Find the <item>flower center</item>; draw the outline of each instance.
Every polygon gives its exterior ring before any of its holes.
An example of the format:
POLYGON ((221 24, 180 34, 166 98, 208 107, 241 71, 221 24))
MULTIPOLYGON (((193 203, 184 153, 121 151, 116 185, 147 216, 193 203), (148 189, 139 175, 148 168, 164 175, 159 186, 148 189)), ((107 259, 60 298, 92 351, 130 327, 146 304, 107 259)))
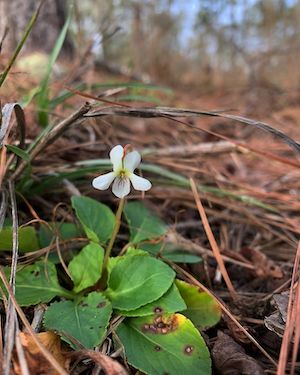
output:
POLYGON ((119 178, 124 179, 128 177, 128 172, 127 170, 123 168, 124 169, 120 169, 117 174, 118 174, 119 178))

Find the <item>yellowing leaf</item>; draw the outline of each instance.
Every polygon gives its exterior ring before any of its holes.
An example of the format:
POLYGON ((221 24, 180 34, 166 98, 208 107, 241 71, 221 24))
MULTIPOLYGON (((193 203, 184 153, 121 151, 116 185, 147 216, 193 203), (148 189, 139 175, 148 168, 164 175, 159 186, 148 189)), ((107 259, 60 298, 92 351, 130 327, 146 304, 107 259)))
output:
POLYGON ((191 321, 181 314, 167 314, 165 315, 154 315, 136 318, 128 318, 117 328, 117 334, 125 348, 125 352, 128 362, 136 368, 149 375, 157 375, 166 374, 179 375, 186 374, 211 375, 211 362, 209 352, 202 337, 199 332, 193 325, 191 321))

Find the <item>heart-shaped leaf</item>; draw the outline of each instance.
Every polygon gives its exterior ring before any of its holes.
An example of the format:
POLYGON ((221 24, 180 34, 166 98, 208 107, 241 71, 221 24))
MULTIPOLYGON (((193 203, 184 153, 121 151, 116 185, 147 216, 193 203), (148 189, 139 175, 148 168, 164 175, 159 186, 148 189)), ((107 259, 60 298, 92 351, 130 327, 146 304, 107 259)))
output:
POLYGON ((175 284, 172 284, 169 290, 161 297, 157 300, 139 308, 135 310, 131 311, 118 311, 117 313, 124 316, 130 317, 147 316, 147 315, 171 313, 177 312, 187 309, 186 305, 179 292, 175 284))
POLYGON ((91 243, 84 247, 70 262, 68 266, 69 271, 74 285, 73 291, 77 293, 93 285, 100 279, 102 271, 102 266, 104 255, 104 250, 99 244, 91 242, 91 243))
POLYGON ((177 375, 188 374, 207 375, 211 374, 211 362, 208 350, 202 337, 199 332, 187 318, 180 314, 155 315, 139 318, 130 318, 125 320, 117 329, 117 334, 125 348, 125 352, 128 362, 137 369, 149 375, 155 375, 168 374, 177 375))
POLYGON ((151 212, 146 206, 139 202, 130 202, 125 205, 124 212, 129 225, 130 231, 130 243, 136 244, 142 241, 157 238, 163 235, 167 232, 167 226, 163 223, 161 219, 151 212))
POLYGON ((113 267, 108 282, 108 289, 105 293, 112 303, 113 307, 120 310, 127 310, 125 311, 136 309, 158 299, 169 289, 173 282, 175 277, 175 272, 168 266, 161 261, 148 256, 135 255, 137 256, 126 256, 113 267))
MULTIPOLYGON (((56 269, 54 264, 48 261, 47 263, 42 262, 38 262, 32 265, 26 266, 24 267, 16 273, 16 298, 19 304, 22 306, 34 305, 43 302, 48 302, 56 296, 61 296, 69 298, 73 297, 72 293, 66 290, 59 285, 57 277, 56 269)), ((6 267, 6 274, 9 275, 10 270, 6 267)))
POLYGON ((76 301, 68 301, 56 302, 50 305, 45 314, 44 320, 44 324, 46 328, 57 331, 61 336, 63 340, 67 342, 75 349, 81 349, 82 346, 87 349, 91 349, 100 344, 105 334, 106 330, 112 311, 111 305, 100 292, 93 292, 84 297, 76 301))
POLYGON ((213 326, 219 322, 221 317, 221 309, 216 299, 200 289, 196 286, 192 285, 180 280, 176 280, 176 284, 178 288, 180 293, 184 300, 187 306, 187 310, 186 310, 181 313, 188 317, 199 330, 202 330, 213 326))
POLYGON ((115 222, 115 216, 109 207, 95 200, 88 197, 80 196, 73 196, 71 200, 77 216, 82 225, 87 236, 91 241, 105 243, 111 236, 114 228, 115 222))

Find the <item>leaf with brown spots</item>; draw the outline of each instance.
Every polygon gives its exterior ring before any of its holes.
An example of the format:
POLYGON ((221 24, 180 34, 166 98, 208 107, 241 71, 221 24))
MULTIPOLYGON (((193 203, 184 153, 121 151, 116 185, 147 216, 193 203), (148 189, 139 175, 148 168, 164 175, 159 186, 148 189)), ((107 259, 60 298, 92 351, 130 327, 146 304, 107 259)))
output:
MULTIPOLYGON (((23 345, 27 364, 29 369, 30 374, 41 375, 55 375, 60 374, 55 370, 54 370, 49 361, 45 359, 44 355, 40 352, 39 348, 28 333, 21 332, 20 335, 21 344, 23 345)), ((66 368, 66 362, 64 357, 61 352, 61 344, 59 336, 58 336, 52 332, 44 332, 35 334, 39 340, 52 355, 63 368, 66 368)), ((22 371, 19 364, 17 360, 13 362, 14 370, 15 375, 22 375, 22 371)))
POLYGON ((212 351, 213 360, 216 367, 219 371, 221 375, 263 375, 264 372, 260 365, 251 357, 246 354, 243 348, 239 345, 229 336, 220 331, 219 331, 217 340, 212 351))
POLYGON ((116 332, 124 346, 127 359, 130 364, 141 371, 150 375, 170 374, 175 375, 190 374, 207 375, 211 374, 211 362, 208 350, 203 339, 198 331, 193 325, 191 321, 181 314, 167 314, 165 315, 155 315, 138 318, 128 318, 119 326, 116 332))
POLYGON ((64 341, 68 342, 74 349, 82 348, 91 349, 100 344, 105 335, 112 311, 111 303, 99 292, 92 292, 85 296, 79 298, 75 301, 65 301, 55 302, 50 305, 47 310, 44 317, 44 326, 50 330, 54 330, 58 332, 64 341))

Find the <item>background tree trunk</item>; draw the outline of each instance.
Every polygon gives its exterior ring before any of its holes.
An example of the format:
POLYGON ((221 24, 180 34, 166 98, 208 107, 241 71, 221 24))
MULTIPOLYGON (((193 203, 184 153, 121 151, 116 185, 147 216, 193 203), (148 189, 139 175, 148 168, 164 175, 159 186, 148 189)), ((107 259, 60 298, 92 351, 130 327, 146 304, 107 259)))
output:
MULTIPOLYGON (((43 5, 37 21, 31 33, 24 46, 23 51, 27 53, 38 51, 50 53, 62 28, 66 18, 68 0, 46 0, 43 5)), ((39 3, 37 0, 0 0, 0 40, 6 28, 8 28, 8 33, 4 41, 3 46, 3 51, 12 51, 17 45, 20 40, 25 29, 32 15, 35 11, 39 3)), ((71 57, 73 53, 73 44, 67 36, 62 51, 65 57, 71 57)))

